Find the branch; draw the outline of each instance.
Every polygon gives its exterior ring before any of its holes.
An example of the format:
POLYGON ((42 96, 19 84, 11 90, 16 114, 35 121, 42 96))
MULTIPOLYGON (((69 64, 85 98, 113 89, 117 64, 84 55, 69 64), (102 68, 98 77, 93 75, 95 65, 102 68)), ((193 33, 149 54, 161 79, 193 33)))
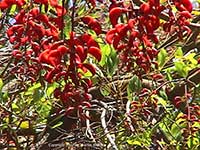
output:
POLYGON ((112 146, 114 150, 118 150, 118 149, 115 143, 113 138, 112 137, 109 133, 109 131, 108 131, 105 117, 106 115, 106 109, 108 109, 108 108, 107 104, 102 102, 102 103, 104 106, 101 116, 101 121, 103 129, 104 127, 104 131, 106 135, 106 136, 110 142, 110 143, 112 146))
MULTIPOLYGON (((86 120, 86 136, 90 138, 90 140, 91 138, 93 142, 96 142, 95 138, 93 136, 92 131, 90 127, 90 121, 87 117, 86 120), (88 134, 89 134, 89 135, 88 136, 88 134)), ((86 114, 86 116, 89 116, 89 112, 87 109, 86 114)))
POLYGON ((129 99, 126 104, 126 113, 127 121, 131 131, 134 132, 134 127, 132 126, 132 122, 130 116, 130 110, 131 102, 129 99))
MULTIPOLYGON (((176 95, 177 96, 183 96, 185 91, 185 84, 187 84, 189 89, 193 88, 195 85, 200 83, 200 68, 198 68, 190 71, 188 77, 186 79, 187 83, 185 81, 181 82, 180 82, 172 89, 167 93, 168 99, 168 100, 172 102, 176 95)), ((105 99, 105 96, 101 94, 101 92, 100 87, 94 87, 90 89, 89 88, 89 93, 92 95, 93 99, 97 99, 100 100, 105 99)), ((123 82, 122 84, 127 86, 131 78, 131 77, 129 78, 124 80, 120 80, 114 81, 110 83, 101 85, 102 87, 107 86, 112 86, 110 85, 114 84, 116 85, 120 83, 118 82, 123 82)), ((152 80, 143 79, 142 82, 142 87, 144 87, 150 89, 153 87, 152 82, 152 80)), ((159 87, 163 85, 164 86, 162 83, 159 87)), ((183 110, 180 111, 184 112, 183 110)), ((168 81, 167 83, 169 83, 168 81)), ((127 93, 126 94, 127 96, 127 93)))

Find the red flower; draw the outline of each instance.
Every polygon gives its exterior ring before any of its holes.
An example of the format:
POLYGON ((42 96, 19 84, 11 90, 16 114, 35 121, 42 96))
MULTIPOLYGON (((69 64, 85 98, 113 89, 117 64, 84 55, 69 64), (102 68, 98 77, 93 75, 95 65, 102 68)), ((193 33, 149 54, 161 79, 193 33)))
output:
POLYGON ((101 50, 99 48, 95 47, 91 47, 88 49, 88 53, 95 57, 99 62, 101 59, 101 50))
POLYGON ((95 19, 90 16, 86 16, 82 18, 82 21, 90 27, 88 28, 90 28, 95 31, 96 34, 98 35, 102 33, 101 26, 99 22, 95 19))
POLYGON ((118 25, 118 19, 121 15, 123 13, 129 11, 125 8, 115 7, 116 8, 112 8, 109 13, 109 17, 112 25, 114 28, 117 23, 118 25))

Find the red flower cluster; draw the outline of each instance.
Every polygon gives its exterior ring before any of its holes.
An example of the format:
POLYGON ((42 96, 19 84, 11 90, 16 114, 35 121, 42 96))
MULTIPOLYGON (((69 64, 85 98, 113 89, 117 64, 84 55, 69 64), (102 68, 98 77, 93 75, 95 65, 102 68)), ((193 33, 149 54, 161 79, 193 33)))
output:
POLYGON ((50 65, 54 67, 48 72, 46 77, 47 81, 52 82, 53 82, 53 79, 55 76, 58 81, 58 77, 65 76, 65 79, 71 78, 73 82, 78 84, 79 80, 79 76, 81 79, 81 74, 77 72, 77 69, 81 69, 84 73, 88 70, 93 74, 95 74, 95 69, 92 65, 88 63, 84 63, 84 62, 88 56, 88 54, 90 54, 96 58, 99 62, 101 59, 101 52, 98 44, 89 34, 85 34, 76 37, 75 33, 72 32, 69 40, 67 40, 64 42, 60 41, 53 44, 42 52, 39 56, 39 60, 41 63, 45 63, 50 65), (66 64, 62 63, 62 59, 65 55, 69 58, 69 62, 64 62, 69 64, 69 66, 65 67, 66 64), (65 70, 65 74, 64 72, 60 72, 61 70, 59 69, 60 67, 65 70))
MULTIPOLYGON (((159 42, 155 32, 161 25, 159 16, 164 9, 169 9, 162 5, 161 5, 159 0, 150 0, 142 4, 141 4, 139 9, 134 9, 131 5, 126 5, 120 2, 112 1, 111 2, 109 14, 111 24, 113 28, 108 31, 106 35, 106 40, 108 43, 113 45, 120 55, 120 57, 125 66, 127 70, 131 70, 134 66, 134 62, 147 73, 150 69, 152 64, 158 65, 153 61, 157 55, 158 51, 152 47, 159 42), (123 23, 119 23, 119 18, 123 19, 123 23)), ((171 12, 172 11, 167 12, 169 13, 170 20, 163 24, 164 30, 169 33, 172 25, 177 25, 177 30, 180 35, 186 30, 189 31, 187 19, 191 18, 191 3, 185 0, 186 1, 173 1, 180 12, 178 14, 178 18, 176 21, 171 12)), ((135 71, 138 68, 134 68, 135 71)))
POLYGON ((86 117, 84 113, 83 112, 84 108, 88 108, 91 107, 89 100, 91 100, 91 95, 87 93, 83 93, 83 91, 81 90, 79 90, 70 84, 66 84, 63 90, 60 88, 55 89, 54 94, 55 97, 62 100, 63 103, 66 109, 66 115, 68 115, 76 113, 78 111, 81 118, 84 119, 86 117))
MULTIPOLYGON (((47 72, 45 76, 46 81, 51 83, 54 81, 59 82, 65 79, 66 83, 63 88, 57 88, 54 92, 55 97, 61 99, 66 108, 66 114, 69 114, 71 112, 77 111, 80 113, 82 113, 84 107, 89 107, 90 105, 88 101, 90 99, 90 95, 88 95, 88 89, 91 87, 92 83, 89 79, 84 77, 83 74, 88 71, 89 71, 94 75, 96 71, 93 65, 85 62, 89 54, 96 58, 99 62, 101 59, 101 52, 98 43, 93 39, 91 35, 85 34, 78 36, 73 32, 72 32, 69 39, 63 42, 63 41, 56 42, 42 52, 39 56, 39 62, 48 64, 52 66, 48 68, 44 67, 47 72), (62 58, 67 57, 67 60, 62 58)), ((84 119, 84 114, 78 114, 81 115, 84 119)))
MULTIPOLYGON (((11 44, 13 44, 13 51, 12 53, 15 65, 12 69, 13 74, 21 76, 28 76, 32 82, 35 82, 44 78, 49 83, 55 82, 62 83, 62 86, 54 91, 55 97, 62 101, 66 109, 66 115, 73 110, 73 112, 78 111, 80 116, 84 107, 90 107, 89 101, 91 96, 88 93, 88 89, 91 87, 92 83, 89 79, 84 77, 84 73, 90 71, 94 75, 96 71, 94 66, 86 61, 89 55, 93 56, 96 60, 101 61, 101 51, 99 46, 92 36, 86 33, 76 35, 75 32, 70 32, 70 39, 60 40, 60 33, 59 29, 63 30, 64 26, 63 17, 66 13, 65 8, 58 4, 58 1, 50 0, 35 0, 31 10, 20 10, 18 14, 13 18, 17 21, 7 30, 7 35, 11 44), (54 8, 56 11, 57 16, 53 18, 48 16, 47 14, 42 13, 35 3, 38 4, 43 4, 46 8, 50 6, 54 8)), ((81 19, 90 28, 95 31, 97 35, 102 33, 101 27, 97 20, 89 16, 86 16, 81 19)), ((7 8, 14 4, 21 2, 12 0, 12 3, 9 1, 7 8)), ((4 0, 0 4, 8 2, 8 1, 4 0)))
POLYGON ((14 44, 14 48, 17 49, 24 45, 28 43, 32 43, 32 48, 36 53, 38 50, 38 48, 34 46, 37 45, 37 44, 33 42, 37 42, 39 44, 42 41, 44 41, 44 37, 52 37, 52 39, 57 40, 59 36, 59 33, 55 25, 50 22, 49 21, 49 17, 48 19, 47 15, 40 13, 39 9, 38 8, 34 8, 28 12, 26 12, 23 10, 22 9, 16 17, 15 16, 16 23, 7 30, 7 34, 11 43, 14 44))
POLYGON ((0 3, 0 9, 3 10, 8 8, 15 4, 19 7, 21 7, 25 4, 25 0, 1 0, 0 3))
POLYGON ((125 9, 124 5, 120 6, 115 3, 117 7, 113 7, 113 3, 110 10, 109 15, 111 23, 113 27, 110 31, 107 32, 106 36, 106 40, 109 44, 113 44, 114 48, 120 53, 120 57, 125 64, 127 69, 130 70, 133 65, 135 61, 145 72, 149 71, 151 64, 153 60, 157 55, 157 51, 153 47, 153 43, 157 43, 158 40, 154 32, 160 25, 159 16, 160 12, 165 8, 160 5, 159 1, 148 1, 150 2, 144 3, 140 6, 139 10, 132 10, 128 5, 125 9), (127 23, 118 23, 119 17, 125 14, 129 17, 127 23))
POLYGON ((173 2, 176 7, 179 11, 186 11, 191 12, 193 8, 192 5, 191 1, 189 0, 173 0, 173 2))

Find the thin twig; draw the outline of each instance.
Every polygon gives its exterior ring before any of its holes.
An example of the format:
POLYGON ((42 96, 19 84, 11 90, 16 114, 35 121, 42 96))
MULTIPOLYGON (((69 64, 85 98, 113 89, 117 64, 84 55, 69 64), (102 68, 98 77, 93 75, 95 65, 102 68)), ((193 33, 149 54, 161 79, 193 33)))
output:
MULTIPOLYGON (((90 127, 90 121, 87 117, 86 119, 86 136, 88 136, 89 136, 90 140, 91 138, 93 142, 96 142, 95 138, 93 136, 92 131, 90 127), (90 135, 88 135, 88 134, 89 134, 90 135)), ((86 114, 86 116, 89 116, 89 112, 87 109, 86 114)))
POLYGON ((134 132, 134 127, 132 126, 132 122, 130 116, 130 108, 131 102, 129 99, 126 104, 126 113, 127 121, 131 131, 134 132))

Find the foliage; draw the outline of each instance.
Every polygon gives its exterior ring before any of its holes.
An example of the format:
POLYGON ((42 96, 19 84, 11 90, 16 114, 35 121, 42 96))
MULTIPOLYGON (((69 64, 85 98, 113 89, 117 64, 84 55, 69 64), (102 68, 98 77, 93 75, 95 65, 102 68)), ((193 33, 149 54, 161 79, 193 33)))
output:
POLYGON ((110 149, 196 149, 200 148, 200 108, 199 104, 200 94, 200 73, 199 38, 200 28, 198 12, 199 8, 199 1, 180 0, 148 0, 144 1, 136 0, 128 1, 100 0, 0 0, 0 117, 0 149, 6 148, 21 149, 52 149, 56 148, 75 149, 83 148, 110 149))

